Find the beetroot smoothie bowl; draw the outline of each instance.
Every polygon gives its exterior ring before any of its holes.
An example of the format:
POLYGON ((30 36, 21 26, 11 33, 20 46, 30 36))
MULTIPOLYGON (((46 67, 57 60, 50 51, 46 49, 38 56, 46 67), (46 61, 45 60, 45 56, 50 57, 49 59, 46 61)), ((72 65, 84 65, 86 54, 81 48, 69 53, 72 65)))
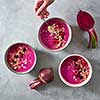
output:
POLYGON ((61 80, 67 85, 71 87, 80 87, 84 85, 91 79, 92 73, 92 67, 88 60, 83 56, 78 54, 73 54, 71 55, 70 55, 64 58, 61 62, 58 69, 59 75, 61 80))
POLYGON ((30 72, 35 66, 36 62, 37 59, 36 54, 33 48, 30 46, 24 43, 18 43, 11 45, 7 50, 5 56, 5 61, 8 68, 9 69, 13 72, 22 74, 30 72))
POLYGON ((66 22, 62 19, 58 18, 53 18, 49 19, 41 25, 41 26, 39 30, 38 37, 40 42, 43 47, 49 50, 54 51, 58 51, 64 49, 66 47, 67 47, 71 40, 72 34, 70 26, 66 23, 68 22, 66 22))

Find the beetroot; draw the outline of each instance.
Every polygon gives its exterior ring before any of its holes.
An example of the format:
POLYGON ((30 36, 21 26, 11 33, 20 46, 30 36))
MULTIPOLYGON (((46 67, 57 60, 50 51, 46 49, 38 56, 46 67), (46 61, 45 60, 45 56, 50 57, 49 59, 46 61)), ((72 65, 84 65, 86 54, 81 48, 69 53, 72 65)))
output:
POLYGON ((77 22, 81 30, 82 28, 83 31, 87 31, 89 34, 89 39, 88 48, 96 48, 98 44, 98 42, 97 35, 93 27, 95 23, 94 19, 93 18, 88 12, 80 10, 77 15, 77 22))
POLYGON ((43 85, 44 84, 51 83, 49 82, 53 81, 54 77, 54 72, 52 68, 42 68, 39 72, 39 73, 38 77, 29 84, 29 87, 30 85, 31 89, 33 89, 38 88, 36 87, 43 85))

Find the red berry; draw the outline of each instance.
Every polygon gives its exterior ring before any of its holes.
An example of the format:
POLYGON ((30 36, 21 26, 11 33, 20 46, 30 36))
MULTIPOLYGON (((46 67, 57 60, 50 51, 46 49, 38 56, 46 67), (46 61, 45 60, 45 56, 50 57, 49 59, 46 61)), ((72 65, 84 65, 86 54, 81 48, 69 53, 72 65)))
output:
POLYGON ((54 44, 58 44, 60 42, 56 39, 54 39, 53 42, 54 44))

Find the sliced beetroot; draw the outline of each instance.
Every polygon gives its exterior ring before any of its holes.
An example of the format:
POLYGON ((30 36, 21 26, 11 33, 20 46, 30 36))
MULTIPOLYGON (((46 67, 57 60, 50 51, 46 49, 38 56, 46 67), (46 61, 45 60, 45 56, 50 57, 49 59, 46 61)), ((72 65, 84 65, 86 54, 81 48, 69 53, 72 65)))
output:
POLYGON ((93 27, 95 23, 94 19, 88 12, 80 10, 77 15, 77 20, 78 26, 79 26, 81 30, 86 31, 89 33, 89 39, 88 48, 96 48, 98 44, 97 34, 96 33, 93 27))

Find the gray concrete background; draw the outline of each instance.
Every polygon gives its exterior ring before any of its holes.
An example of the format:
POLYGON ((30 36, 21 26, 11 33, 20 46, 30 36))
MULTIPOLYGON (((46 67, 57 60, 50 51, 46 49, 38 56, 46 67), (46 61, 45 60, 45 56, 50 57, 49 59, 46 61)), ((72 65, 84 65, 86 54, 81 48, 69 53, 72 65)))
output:
POLYGON ((95 28, 98 34, 99 39, 100 37, 100 4, 99 0, 56 0, 54 4, 52 4, 49 8, 49 10, 51 14, 49 18, 54 17, 59 17, 64 19, 72 26, 73 36, 72 40, 70 44, 67 48, 62 51, 58 52, 50 52, 41 47, 41 45, 39 44, 37 36, 38 30, 43 21, 36 17, 33 11, 34 0, 0 0, 0 100, 98 100, 100 99, 100 43, 97 49, 86 49, 86 45, 88 38, 88 34, 84 34, 81 30, 78 29, 76 22, 76 15, 78 10, 81 9, 89 11, 94 15, 96 21, 95 28), (84 86, 80 88, 71 88, 67 86, 61 82, 58 76, 57 69, 61 60, 66 56, 73 53, 77 53, 82 55, 89 59, 93 67, 93 74, 92 78, 90 82, 84 86), (17 75, 9 71, 6 67, 4 59, 4 56, 6 49, 12 44, 17 42, 24 42, 31 45, 36 51, 38 59, 38 61, 36 67, 31 73, 23 75, 17 75), (45 67, 50 67, 50 66, 54 68, 55 72, 55 79, 52 83, 45 86, 40 87, 38 90, 31 90, 28 86, 29 81, 35 78, 40 68, 45 67))

